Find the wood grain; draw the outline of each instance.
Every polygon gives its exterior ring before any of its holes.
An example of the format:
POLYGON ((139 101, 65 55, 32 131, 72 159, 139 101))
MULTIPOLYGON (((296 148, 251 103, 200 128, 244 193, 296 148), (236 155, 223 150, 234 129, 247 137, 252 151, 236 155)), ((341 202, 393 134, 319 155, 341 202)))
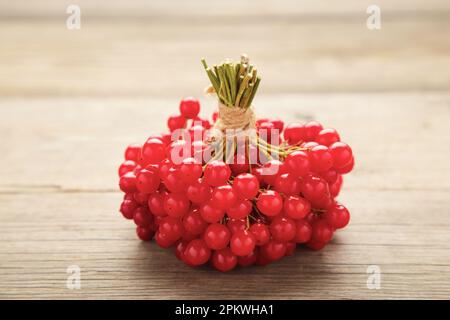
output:
MULTIPOLYGON (((176 109, 176 99, 16 99, 3 99, 0 103, 1 148, 3 155, 0 161, 0 298, 139 298, 159 299, 164 298, 278 298, 291 299, 314 298, 443 298, 450 298, 450 223, 449 172, 450 154, 446 124, 450 119, 450 95, 441 93, 427 94, 397 94, 261 95, 256 102, 259 114, 265 115, 277 110, 277 115, 288 120, 314 118, 341 129, 341 136, 353 146, 358 160, 356 170, 348 177, 341 199, 352 211, 351 225, 343 232, 339 232, 331 245, 319 253, 302 249, 294 256, 264 268, 239 269, 228 274, 220 274, 208 268, 192 269, 179 262, 170 252, 160 249, 154 244, 141 243, 135 238, 133 224, 123 219, 117 211, 121 196, 117 189, 116 167, 121 160, 123 147, 130 141, 141 141, 145 136, 163 129, 163 120, 167 113, 176 109), (68 290, 65 285, 67 266, 80 265, 82 272, 82 290, 68 290), (382 271, 381 290, 366 289, 368 265, 379 265, 382 271)), ((203 100, 204 109, 213 110, 213 100, 203 100)))
MULTIPOLYGON (((83 27, 78 31, 68 31, 65 24, 68 0, 0 1, 0 299, 29 299, 179 299, 202 298, 225 299, 371 299, 450 298, 450 156, 448 126, 450 122, 450 21, 450 6, 448 0, 378 0, 382 13, 382 29, 370 32, 366 26, 368 0, 322 1, 270 0, 188 1, 134 1, 80 0, 83 27), (339 198, 352 212, 351 224, 323 251, 317 252, 301 249, 293 256, 266 267, 240 269, 224 275, 208 268, 192 269, 177 261, 171 252, 137 240, 132 223, 123 219, 118 212, 121 196, 117 187, 117 168, 126 144, 144 141, 147 136, 165 130, 165 118, 177 110, 179 97, 186 95, 200 96, 207 80, 198 61, 204 55, 211 63, 226 57, 235 57, 243 51, 249 53, 263 76, 263 81, 254 103, 260 116, 278 116, 288 121, 315 119, 339 129, 342 139, 353 147, 358 163, 353 173, 346 178, 343 193, 339 198), (67 269, 71 264, 81 267, 82 290, 66 289, 67 269), (381 290, 369 290, 366 285, 368 265, 378 265, 382 272, 381 290)), ((202 98, 203 115, 210 115, 216 106, 214 100, 202 98)))

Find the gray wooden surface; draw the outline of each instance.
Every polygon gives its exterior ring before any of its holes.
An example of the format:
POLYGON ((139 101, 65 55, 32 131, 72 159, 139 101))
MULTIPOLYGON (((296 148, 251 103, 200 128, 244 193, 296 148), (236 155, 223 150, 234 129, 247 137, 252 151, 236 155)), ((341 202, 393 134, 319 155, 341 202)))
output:
MULTIPOLYGON (((151 298, 280 298, 291 299, 314 298, 450 298, 450 159, 448 125, 450 121, 450 70, 449 4, 442 1, 380 1, 383 17, 381 31, 369 31, 365 26, 365 1, 345 1, 338 6, 324 1, 306 2, 287 1, 275 6, 267 1, 241 2, 232 6, 196 1, 189 6, 180 1, 178 8, 161 1, 130 4, 81 1, 83 18, 81 31, 68 31, 65 27, 65 2, 47 1, 25 5, 25 1, 0 2, 0 292, 0 298, 151 298), (166 116, 176 111, 179 98, 188 94, 200 96, 206 79, 197 60, 203 55, 212 61, 237 55, 246 50, 259 66, 264 80, 254 104, 259 115, 276 115, 290 121, 314 118, 339 130, 343 139, 351 144, 357 157, 357 167, 346 180, 340 200, 350 208, 352 223, 322 251, 298 250, 296 255, 263 268, 238 269, 226 275, 207 268, 192 269, 179 262, 171 253, 135 238, 133 225, 117 213, 121 197, 117 189, 116 169, 121 160, 123 148, 130 142, 142 142, 146 136, 164 130, 166 116), (81 267, 81 290, 66 289, 67 269, 71 264, 81 267), (366 284, 370 264, 381 267, 381 290, 369 290, 366 284), (241 10, 249 8, 254 10, 245 16, 241 10)), ((214 100, 202 98, 203 114, 208 116, 214 108, 214 100)))

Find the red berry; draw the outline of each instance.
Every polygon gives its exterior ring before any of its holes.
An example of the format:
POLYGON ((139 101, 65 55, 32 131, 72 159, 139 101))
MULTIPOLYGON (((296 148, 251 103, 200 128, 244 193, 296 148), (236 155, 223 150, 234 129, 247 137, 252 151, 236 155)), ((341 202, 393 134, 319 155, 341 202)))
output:
POLYGON ((168 215, 172 217, 177 218, 184 216, 189 211, 190 203, 186 196, 184 194, 174 193, 168 193, 164 198, 163 203, 164 209, 167 214, 168 215))
POLYGON ((257 258, 258 254, 256 250, 256 249, 249 254, 250 255, 242 256, 238 257, 238 263, 241 267, 245 267, 250 266, 256 263, 257 258))
POLYGON ((187 186, 185 182, 181 179, 181 175, 182 175, 179 169, 175 168, 170 168, 168 172, 163 180, 164 185, 166 186, 169 191, 176 193, 180 193, 185 192, 187 186))
POLYGON ((185 230, 191 234, 196 235, 202 234, 207 227, 207 224, 205 220, 203 220, 203 219, 198 211, 199 210, 191 210, 190 212, 183 217, 183 226, 185 230))
POLYGON ((310 241, 306 243, 306 246, 311 249, 314 250, 320 250, 327 245, 326 244, 326 243, 321 242, 313 240, 310 240, 310 241))
POLYGON ((278 192, 271 190, 267 190, 262 192, 259 196, 257 200, 257 207, 261 212, 267 216, 274 216, 278 215, 281 211, 282 210, 283 202, 282 198, 279 194, 278 192))
POLYGON ((229 217, 233 219, 241 219, 245 218, 251 213, 252 209, 252 205, 251 201, 247 200, 238 200, 232 207, 228 208, 226 212, 228 216, 229 217))
POLYGON ((167 248, 173 245, 174 243, 174 241, 169 237, 165 234, 160 232, 156 232, 154 238, 157 245, 163 248, 167 248))
POLYGON ((326 128, 328 129, 322 129, 318 134, 315 139, 315 141, 321 145, 329 146, 336 142, 340 141, 340 137, 336 130, 331 128, 326 128))
POLYGON ((153 222, 153 215, 149 212, 147 208, 143 207, 137 207, 133 214, 133 219, 136 225, 141 227, 148 228, 152 226, 153 222))
POLYGON ((278 176, 284 173, 287 173, 287 169, 284 163, 278 160, 271 160, 264 164, 261 172, 264 182, 268 185, 274 185, 277 177, 278 176))
POLYGON ((214 252, 212 256, 211 260, 213 267, 220 271, 225 272, 229 271, 235 268, 236 264, 237 266, 238 258, 231 252, 230 248, 224 248, 222 249, 214 252))
POLYGON ((119 166, 119 170, 118 171, 119 177, 120 177, 126 173, 129 172, 133 171, 136 167, 136 163, 134 161, 130 160, 126 160, 119 166))
POLYGON ((339 168, 345 167, 347 165, 351 162, 353 157, 352 153, 352 149, 346 143, 340 142, 336 142, 331 145, 330 144, 329 150, 333 158, 334 167, 339 168))
POLYGON ((293 255, 296 249, 296 243, 294 242, 287 242, 286 245, 286 251, 285 256, 289 256, 293 255))
POLYGON ((216 207, 221 209, 226 210, 233 206, 236 203, 237 199, 237 194, 234 190, 230 185, 225 185, 217 187, 213 190, 212 195, 211 201, 213 202, 216 207))
POLYGON ((213 223, 208 226, 205 231, 203 237, 208 247, 215 250, 219 250, 225 248, 228 244, 230 240, 231 234, 230 230, 226 226, 222 224, 217 223, 213 223))
POLYGON ((184 252, 187 246, 188 242, 189 241, 179 240, 175 246, 175 247, 174 251, 175 255, 179 260, 184 261, 185 257, 184 256, 184 252))
POLYGON ((310 241, 312 234, 312 228, 310 224, 305 220, 301 219, 303 220, 297 220, 296 223, 296 235, 294 239, 295 242, 300 243, 305 243, 309 241, 310 241))
POLYGON ((284 211, 288 217, 292 218, 293 219, 302 219, 306 217, 309 213, 311 209, 311 206, 309 202, 305 199, 299 196, 289 196, 284 202, 284 211))
POLYGON ((227 226, 230 230, 232 234, 237 233, 235 232, 246 230, 247 225, 246 220, 242 219, 229 219, 227 222, 227 226))
POLYGON ((212 117, 213 121, 216 122, 219 116, 219 112, 218 111, 214 111, 216 112, 213 112, 212 117))
POLYGON ((352 157, 351 161, 346 165, 343 167, 336 169, 336 171, 340 174, 346 174, 352 171, 354 166, 354 157, 352 157))
POLYGON ((136 184, 136 177, 134 173, 132 172, 127 172, 127 173, 120 177, 119 184, 120 189, 124 192, 127 193, 133 193, 137 191, 136 184))
POLYGON ((261 247, 261 253, 270 261, 275 261, 280 259, 285 256, 286 252, 286 245, 284 242, 280 242, 275 240, 271 240, 270 242, 261 247))
POLYGON ((165 195, 160 192, 156 192, 154 193, 149 195, 148 202, 148 206, 150 211, 156 216, 166 216, 167 214, 164 208, 164 196, 165 195))
POLYGON ((194 266, 198 266, 206 263, 209 259, 211 255, 211 250, 207 246, 204 240, 200 239, 195 239, 190 241, 187 246, 184 253, 185 261, 189 264, 194 266))
POLYGON ((168 159, 164 159, 159 165, 159 175, 160 179, 165 179, 169 171, 173 166, 170 160, 168 159))
POLYGON ((186 119, 182 116, 184 115, 173 115, 169 117, 167 123, 169 130, 172 132, 178 129, 184 128, 186 124, 186 119))
POLYGON ((287 156, 285 160, 286 167, 288 172, 294 175, 294 176, 301 177, 309 173, 310 169, 310 164, 309 157, 307 153, 303 151, 294 151, 287 156))
POLYGON ((139 192, 146 194, 153 193, 158 189, 160 182, 159 174, 157 170, 153 169, 147 170, 149 169, 143 169, 137 174, 136 179, 136 186, 139 192))
POLYGON ((270 227, 270 231, 272 235, 273 239, 283 242, 287 242, 293 240, 296 234, 296 225, 293 219, 277 216, 271 222, 270 227))
POLYGON ((265 224, 257 222, 252 225, 249 229, 250 232, 254 235, 256 243, 256 245, 260 246, 264 245, 270 241, 271 235, 269 229, 269 227, 265 224))
POLYGON ((306 123, 304 127, 305 127, 305 133, 304 131, 305 137, 305 141, 314 141, 317 136, 319 133, 323 128, 323 126, 319 123, 315 121, 311 121, 307 123, 306 123))
POLYGON ((242 173, 235 178, 233 182, 233 186, 234 190, 236 190, 238 196, 242 199, 253 199, 257 194, 259 190, 260 185, 258 180, 253 174, 247 173, 242 173))
POLYGON ((167 237, 173 241, 180 239, 183 234, 184 231, 181 220, 177 218, 174 218, 169 216, 164 218, 163 218, 159 225, 158 232, 161 233, 165 234, 167 237))
POLYGON ((317 220, 312 226, 313 229, 312 234, 312 240, 322 243, 327 243, 332 239, 333 235, 333 229, 331 225, 325 220, 317 220))
POLYGON ((128 219, 133 219, 134 212, 138 206, 138 205, 134 199, 133 200, 129 199, 124 199, 120 207, 120 211, 125 218, 128 219))
POLYGON ((325 199, 330 197, 330 193, 328 183, 323 179, 317 176, 313 175, 309 175, 303 179, 301 183, 301 191, 304 197, 308 200, 314 204, 317 204, 321 202, 325 199))
POLYGON ((135 200, 139 205, 144 206, 146 206, 148 202, 148 200, 149 194, 142 193, 138 192, 137 192, 133 194, 134 201, 135 200))
POLYGON ((280 119, 272 119, 274 120, 270 120, 270 121, 273 125, 276 130, 278 130, 280 136, 283 130, 284 126, 284 122, 280 119))
POLYGON ((288 196, 291 195, 298 195, 300 192, 300 183, 299 179, 291 174, 286 173, 278 176, 275 181, 274 189, 278 192, 288 196))
POLYGON ((320 145, 313 147, 310 151, 309 156, 311 165, 311 169, 316 172, 323 172, 329 170, 333 165, 333 158, 327 147, 322 145, 320 145))
POLYGON ((205 129, 210 129, 211 127, 211 122, 210 124, 209 120, 198 117, 198 116, 194 118, 192 123, 194 127, 195 126, 200 126, 204 128, 205 129))
POLYGON ((204 178, 206 182, 212 186, 219 186, 223 185, 227 183, 229 178, 230 178, 231 172, 229 166, 222 161, 218 161, 217 160, 210 162, 206 167, 204 174, 204 178))
POLYGON ((304 125, 297 123, 292 123, 287 126, 284 131, 284 139, 290 144, 296 144, 300 142, 305 140, 305 129, 304 125))
POLYGON ((162 141, 158 139, 153 138, 149 138, 145 143, 142 148, 141 159, 142 164, 145 166, 149 164, 157 164, 161 162, 165 157, 165 147, 162 141))
POLYGON ((238 256, 245 256, 249 254, 254 250, 256 243, 255 236, 254 238, 253 234, 245 230, 241 230, 234 233, 231 238, 230 243, 231 252, 238 256))
POLYGON ((200 207, 199 211, 201 216, 206 222, 210 223, 214 223, 218 222, 224 217, 225 211, 222 209, 215 207, 211 201, 209 201, 200 205, 200 207))
POLYGON ((344 228, 348 223, 350 219, 350 215, 349 212, 346 207, 340 204, 336 203, 336 204, 329 208, 327 210, 324 215, 324 217, 326 220, 333 228, 338 229, 344 228))
POLYGON ((200 111, 200 104, 198 100, 192 97, 187 97, 182 100, 181 99, 180 106, 179 105, 181 115, 188 119, 193 119, 198 116, 198 115, 200 111))
POLYGON ((233 176, 237 176, 240 174, 242 174, 250 171, 251 167, 250 163, 247 159, 246 155, 239 153, 235 155, 233 159, 233 163, 229 165, 232 172, 233 176))
POLYGON ((154 235, 154 232, 150 229, 137 226, 136 229, 136 233, 140 240, 141 239, 143 241, 148 241, 152 239, 154 235))
POLYGON ((329 187, 330 193, 332 197, 336 197, 338 196, 343 183, 343 177, 340 175, 338 175, 337 179, 333 184, 329 185, 329 187))
POLYGON ((187 187, 186 194, 190 201, 194 203, 201 203, 205 202, 210 199, 212 191, 212 188, 203 180, 205 179, 198 179, 197 181, 191 184, 187 187))
POLYGON ((193 158, 187 158, 183 160, 181 166, 180 164, 180 169, 181 177, 185 183, 193 183, 199 179, 197 178, 200 178, 202 174, 202 165, 193 158))
POLYGON ((137 144, 133 144, 131 145, 130 145, 126 148, 124 156, 126 161, 127 160, 133 161, 136 163, 140 160, 141 150, 141 145, 137 144))
POLYGON ((322 172, 318 175, 322 178, 328 182, 326 183, 333 184, 337 180, 339 175, 336 170, 332 169, 330 169, 330 170, 322 172))

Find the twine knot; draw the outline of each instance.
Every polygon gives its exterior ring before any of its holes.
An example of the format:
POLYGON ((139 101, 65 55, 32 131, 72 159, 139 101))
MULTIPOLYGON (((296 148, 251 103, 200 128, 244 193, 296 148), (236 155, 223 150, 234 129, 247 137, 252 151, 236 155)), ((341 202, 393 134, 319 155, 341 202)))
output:
POLYGON ((241 130, 251 129, 255 128, 255 122, 256 124, 255 115, 253 109, 250 105, 248 108, 233 107, 229 107, 219 102, 219 116, 214 127, 220 130, 224 131, 227 129, 243 129, 241 130))

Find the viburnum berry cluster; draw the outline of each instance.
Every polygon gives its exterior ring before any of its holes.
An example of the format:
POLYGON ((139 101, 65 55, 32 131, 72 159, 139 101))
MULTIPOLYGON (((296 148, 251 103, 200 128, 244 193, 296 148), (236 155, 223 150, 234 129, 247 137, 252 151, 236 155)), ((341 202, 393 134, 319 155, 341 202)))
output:
POLYGON ((350 218, 349 211, 336 200, 343 184, 343 175, 349 173, 355 164, 352 149, 342 141, 336 129, 325 128, 318 122, 284 124, 280 119, 255 119, 250 105, 260 80, 254 67, 249 64, 247 56, 243 56, 240 63, 225 62, 211 69, 203 62, 212 85, 208 92, 215 92, 219 98, 219 111, 214 113, 211 121, 199 117, 201 103, 195 98, 184 98, 180 104, 180 115, 170 116, 167 122, 170 132, 149 137, 143 145, 129 145, 125 151, 125 160, 119 167, 119 185, 125 196, 119 210, 126 219, 134 220, 138 237, 144 241, 154 240, 162 248, 172 248, 177 258, 191 266, 199 266, 209 262, 216 270, 229 271, 237 266, 264 265, 292 254, 298 245, 304 245, 317 251, 331 241, 334 233, 348 224, 350 218), (245 128, 244 134, 221 134, 236 123, 240 124, 238 129, 245 128), (239 99, 247 99, 242 104, 239 99), (246 119, 234 119, 240 116, 246 119))

